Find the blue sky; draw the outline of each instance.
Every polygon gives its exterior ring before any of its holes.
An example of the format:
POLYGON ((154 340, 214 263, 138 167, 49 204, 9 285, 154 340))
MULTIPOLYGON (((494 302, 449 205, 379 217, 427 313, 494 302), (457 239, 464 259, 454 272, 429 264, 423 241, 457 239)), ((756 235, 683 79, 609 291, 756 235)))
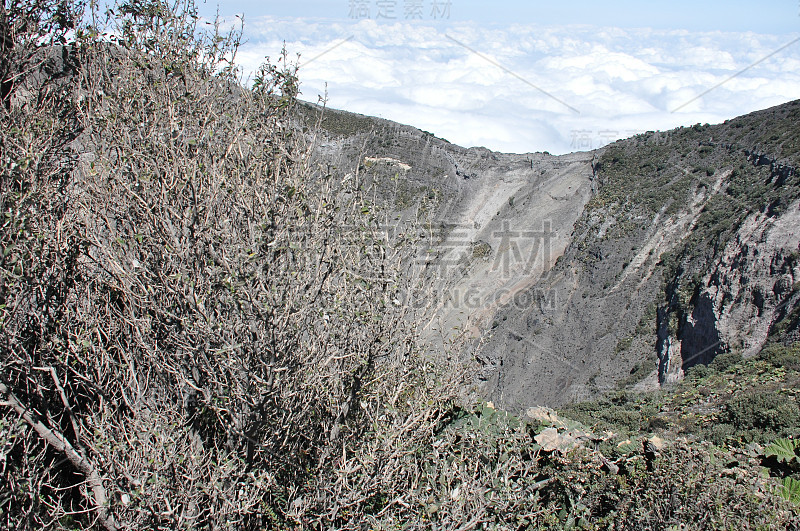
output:
MULTIPOLYGON (((614 1, 580 0, 543 1, 531 0, 496 1, 478 0, 450 0, 450 21, 470 21, 482 24, 496 24, 533 23, 550 25, 573 24, 586 24, 627 28, 685 29, 695 31, 751 31, 759 33, 786 34, 800 31, 800 0, 782 0, 746 1, 742 0, 710 1, 673 0, 656 2, 644 0, 618 0, 614 1)), ((214 13, 218 5, 222 14, 244 13, 247 19, 268 15, 278 17, 312 18, 332 20, 345 20, 350 18, 352 5, 358 3, 352 0, 226 0, 219 2, 208 0, 200 4, 202 14, 208 16, 214 13)), ((400 19, 406 0, 392 0, 400 19)), ((424 1, 427 20, 431 1, 424 1)), ((374 12, 378 9, 375 1, 369 1, 374 12)))
MULTIPOLYGON (((267 56, 274 60, 284 45, 299 64, 302 98, 312 102, 325 95, 329 106, 413 125, 464 146, 484 146, 497 151, 562 153, 593 148, 646 130, 663 130, 696 123, 714 123, 800 98, 800 0, 703 2, 682 0, 656 3, 626 1, 490 2, 470 0, 339 0, 252 1, 222 1, 220 11, 224 17, 244 12, 246 41, 238 57, 245 79, 267 56)), ((200 4, 202 16, 212 16, 217 3, 200 4)))

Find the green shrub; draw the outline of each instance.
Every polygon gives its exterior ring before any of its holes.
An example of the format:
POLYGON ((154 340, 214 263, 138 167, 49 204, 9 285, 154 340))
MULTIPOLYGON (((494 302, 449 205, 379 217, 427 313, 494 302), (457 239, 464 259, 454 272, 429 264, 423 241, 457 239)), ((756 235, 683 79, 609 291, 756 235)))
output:
POLYGON ((647 429, 651 432, 656 431, 661 431, 665 430, 670 427, 670 423, 665 417, 657 416, 650 419, 648 423, 647 429))
MULTIPOLYGON (((644 459, 623 458, 619 461, 626 464, 625 473, 616 476, 599 473, 590 475, 574 465, 565 467, 558 476, 568 478, 569 489, 562 487, 563 497, 560 507, 565 507, 563 520, 551 524, 552 528, 565 529, 683 529, 689 521, 692 529, 783 529, 795 516, 786 502, 777 498, 782 494, 772 487, 772 481, 759 475, 756 469, 738 469, 734 473, 724 465, 731 460, 729 455, 704 443, 677 443, 665 449, 649 466, 645 466, 644 459), (577 519, 587 513, 584 527, 577 525, 570 527, 569 515, 577 519), (758 497, 753 494, 754 490, 760 491, 758 497)), ((591 469, 591 463, 583 463, 583 467, 591 469)))
POLYGON ((478 259, 486 259, 490 257, 492 252, 491 245, 483 241, 479 241, 472 244, 472 257, 478 259))
POLYGON ((736 431, 733 425, 726 423, 722 423, 720 424, 715 424, 705 430, 703 434, 707 440, 718 446, 724 446, 735 436, 736 431))
POLYGON ((698 364, 691 367, 687 370, 685 376, 687 380, 694 381, 698 381, 707 376, 712 372, 707 365, 698 364))
POLYGON ((735 397, 726 404, 725 409, 726 419, 738 429, 743 430, 755 429, 768 430, 777 433, 800 425, 800 410, 794 400, 786 396, 769 392, 758 392, 735 397))
POLYGON ((740 352, 731 352, 716 356, 709 366, 712 370, 719 372, 723 372, 729 368, 742 360, 742 356, 740 352))
POLYGON ((759 358, 764 360, 779 368, 784 368, 791 371, 800 372, 800 343, 796 343, 789 347, 779 344, 771 344, 764 348, 759 355, 759 358))
POLYGON ((578 403, 562 408, 561 412, 564 416, 590 426, 630 433, 635 433, 648 430, 652 419, 658 414, 660 406, 657 395, 649 394, 638 394, 620 391, 608 395, 600 400, 578 403))

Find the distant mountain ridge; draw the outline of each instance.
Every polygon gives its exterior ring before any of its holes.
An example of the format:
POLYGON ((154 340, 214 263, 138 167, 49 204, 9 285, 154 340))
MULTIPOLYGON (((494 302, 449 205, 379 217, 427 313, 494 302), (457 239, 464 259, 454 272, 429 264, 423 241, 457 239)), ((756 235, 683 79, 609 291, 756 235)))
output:
MULTIPOLYGON (((443 337, 464 329, 484 340, 477 348, 486 395, 501 406, 519 411, 531 405, 558 405, 595 396, 619 387, 649 389, 675 381, 693 364, 710 362, 717 354, 735 350, 754 356, 769 336, 797 340, 800 311, 800 100, 714 125, 697 125, 665 132, 649 132, 596 150, 555 157, 544 153, 498 154, 483 148, 462 148, 417 129, 385 120, 326 109, 321 124, 320 152, 330 163, 351 168, 376 186, 394 227, 423 219, 435 229, 419 252, 432 290, 427 328, 443 337)), ((303 111, 309 128, 319 109, 307 106, 303 111)))

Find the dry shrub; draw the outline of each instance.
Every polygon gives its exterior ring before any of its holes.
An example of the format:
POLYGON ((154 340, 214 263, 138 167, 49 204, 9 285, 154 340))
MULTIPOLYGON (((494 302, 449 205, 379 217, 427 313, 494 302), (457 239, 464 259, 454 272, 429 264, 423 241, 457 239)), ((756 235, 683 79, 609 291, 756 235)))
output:
MULTIPOLYGON (((199 28, 192 3, 149 1, 118 4, 103 24, 79 25, 68 51, 75 68, 63 83, 36 67, 15 86, 20 102, 4 114, 2 303, 3 307, 2 402, 5 469, 1 503, 6 527, 102 525, 107 528, 264 528, 334 504, 341 489, 338 472, 348 465, 347 452, 372 451, 374 444, 392 447, 429 433, 457 388, 442 381, 443 370, 418 354, 399 273, 399 253, 381 230, 357 175, 331 175, 310 166, 311 146, 294 125, 297 73, 284 59, 260 69, 251 89, 243 88, 233 63, 240 35, 199 28), (24 86, 42 79, 49 97, 36 99, 24 86)), ((53 49, 36 47, 35 53, 50 54, 53 49)))

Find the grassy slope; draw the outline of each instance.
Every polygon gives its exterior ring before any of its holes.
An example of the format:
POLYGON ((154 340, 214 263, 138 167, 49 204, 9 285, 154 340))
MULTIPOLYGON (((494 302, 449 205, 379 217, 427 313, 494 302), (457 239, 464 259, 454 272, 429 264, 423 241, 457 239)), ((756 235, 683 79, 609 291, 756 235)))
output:
POLYGON ((663 392, 643 395, 620 393, 592 402, 576 404, 551 414, 551 420, 526 422, 486 404, 473 411, 454 410, 435 438, 435 442, 419 456, 429 462, 417 485, 427 501, 410 512, 424 515, 419 523, 446 525, 456 507, 472 510, 489 529, 543 529, 547 528, 616 529, 671 529, 686 523, 693 529, 789 529, 800 516, 800 507, 780 496, 781 477, 800 477, 797 461, 782 464, 767 456, 766 445, 779 437, 800 436, 800 414, 795 397, 800 381, 800 344, 789 347, 774 343, 749 361, 721 356, 710 368, 695 369, 684 382, 663 392), (580 437, 581 446, 554 450, 543 437, 546 428, 556 428, 560 436, 580 437), (485 501, 481 506, 473 501, 479 497, 485 501))

